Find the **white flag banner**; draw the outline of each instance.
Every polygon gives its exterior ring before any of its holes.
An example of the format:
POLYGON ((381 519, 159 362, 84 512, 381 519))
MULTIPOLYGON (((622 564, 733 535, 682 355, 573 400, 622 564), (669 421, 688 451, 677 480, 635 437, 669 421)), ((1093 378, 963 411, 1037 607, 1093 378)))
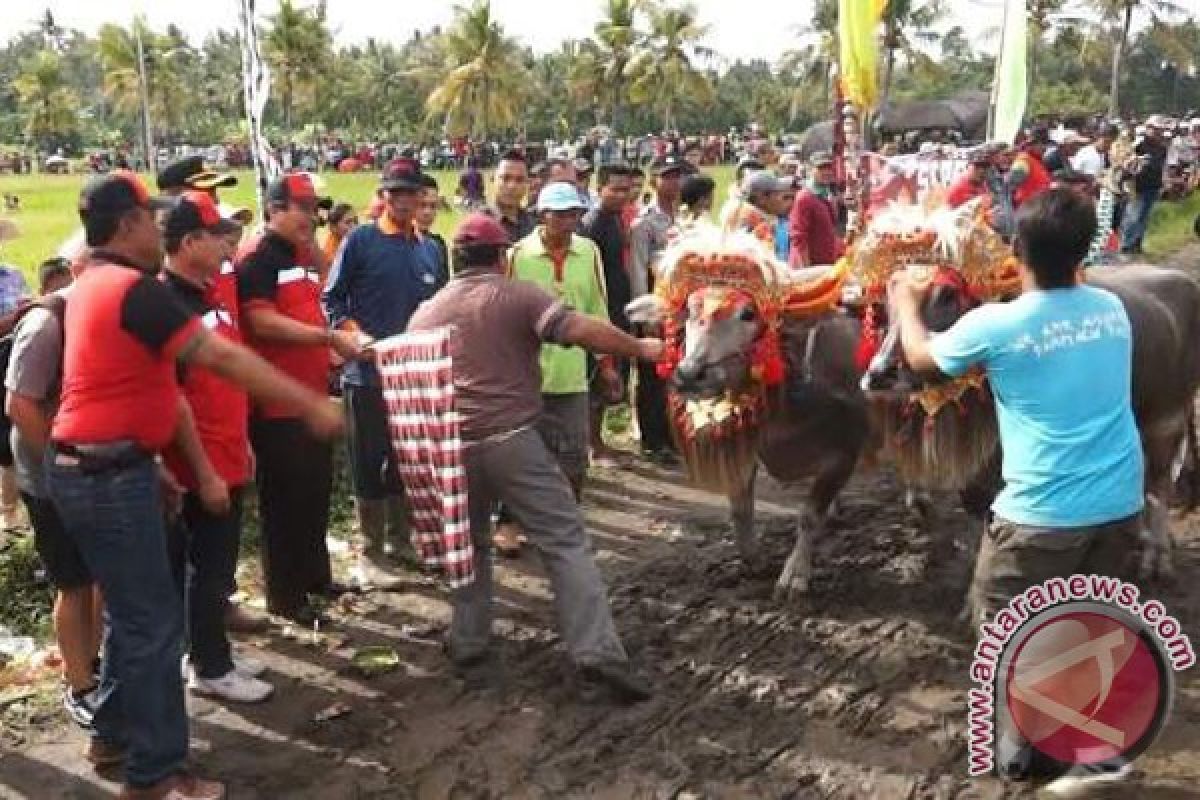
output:
POLYGON ((265 213, 265 194, 269 182, 281 173, 281 168, 262 130, 263 117, 270 93, 270 72, 268 62, 262 57, 256 15, 256 0, 239 0, 244 100, 247 121, 249 129, 250 147, 256 173, 256 195, 260 213, 265 213))

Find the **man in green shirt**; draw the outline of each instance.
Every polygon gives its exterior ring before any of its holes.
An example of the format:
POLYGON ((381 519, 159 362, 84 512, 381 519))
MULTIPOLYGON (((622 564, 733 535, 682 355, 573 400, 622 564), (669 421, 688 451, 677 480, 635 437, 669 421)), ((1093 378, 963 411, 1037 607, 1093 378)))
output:
MULTIPOLYGON (((538 195, 537 208, 541 223, 532 233, 515 244, 510 252, 510 277, 535 283, 578 312, 609 322, 603 266, 599 250, 592 241, 575 233, 586 207, 574 184, 560 181, 548 184, 538 195)), ((538 430, 569 482, 577 500, 581 495, 588 464, 589 428, 589 379, 587 353, 580 347, 545 344, 541 351, 543 411, 538 423, 538 430)), ((501 509, 494 539, 495 546, 503 555, 514 555, 519 547, 516 527, 501 509)), ((607 385, 620 380, 612 359, 600 359, 600 379, 607 385)))

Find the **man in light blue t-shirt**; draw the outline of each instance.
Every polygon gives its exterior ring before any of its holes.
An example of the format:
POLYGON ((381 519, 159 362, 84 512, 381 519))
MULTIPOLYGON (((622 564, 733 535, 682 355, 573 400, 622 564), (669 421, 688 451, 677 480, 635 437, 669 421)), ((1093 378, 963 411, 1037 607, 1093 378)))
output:
MULTIPOLYGON (((995 399, 1003 457, 1004 487, 992 506, 995 517, 981 546, 969 599, 976 622, 984 622, 1030 586, 1048 579, 1084 572, 1128 578, 1139 548, 1140 515, 1143 505, 1143 454, 1131 404, 1133 342, 1129 318, 1116 294, 1080 283, 1080 267, 1097 224, 1091 201, 1065 189, 1053 189, 1026 202, 1018 214, 1015 247, 1022 264, 1023 293, 1013 302, 988 304, 968 312, 945 332, 930 335, 919 313, 926 290, 901 275, 891 287, 906 359, 914 371, 959 376, 975 365, 985 370, 995 399)), ((1028 745, 1015 745, 1027 755, 1012 777, 1028 776, 1028 745)))

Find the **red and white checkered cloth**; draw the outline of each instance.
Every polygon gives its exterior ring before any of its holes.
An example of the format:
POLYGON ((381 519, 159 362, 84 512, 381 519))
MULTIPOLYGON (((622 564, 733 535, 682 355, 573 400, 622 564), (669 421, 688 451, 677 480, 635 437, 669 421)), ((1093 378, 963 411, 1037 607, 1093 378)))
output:
POLYGON ((474 580, 473 546, 470 535, 466 478, 453 380, 449 327, 428 331, 407 333, 376 342, 373 347, 381 379, 397 470, 404 487, 412 524, 412 538, 417 554, 427 566, 441 571, 452 588, 468 585, 474 580))

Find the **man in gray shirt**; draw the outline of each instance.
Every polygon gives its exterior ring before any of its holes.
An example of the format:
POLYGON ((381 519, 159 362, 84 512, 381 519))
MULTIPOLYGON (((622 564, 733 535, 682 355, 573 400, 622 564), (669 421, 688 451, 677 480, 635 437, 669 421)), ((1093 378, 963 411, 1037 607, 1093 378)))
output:
POLYGON ((77 547, 66 531, 48 493, 44 480, 43 457, 51 425, 59 401, 63 347, 62 316, 71 275, 64 259, 52 259, 41 266, 42 299, 22 317, 15 329, 5 382, 7 392, 6 411, 12 423, 11 437, 17 484, 35 534, 35 548, 56 591, 53 615, 56 636, 63 661, 65 683, 63 702, 72 719, 82 726, 90 727, 92 714, 88 695, 95 689, 94 664, 101 637, 101 597, 77 547))

